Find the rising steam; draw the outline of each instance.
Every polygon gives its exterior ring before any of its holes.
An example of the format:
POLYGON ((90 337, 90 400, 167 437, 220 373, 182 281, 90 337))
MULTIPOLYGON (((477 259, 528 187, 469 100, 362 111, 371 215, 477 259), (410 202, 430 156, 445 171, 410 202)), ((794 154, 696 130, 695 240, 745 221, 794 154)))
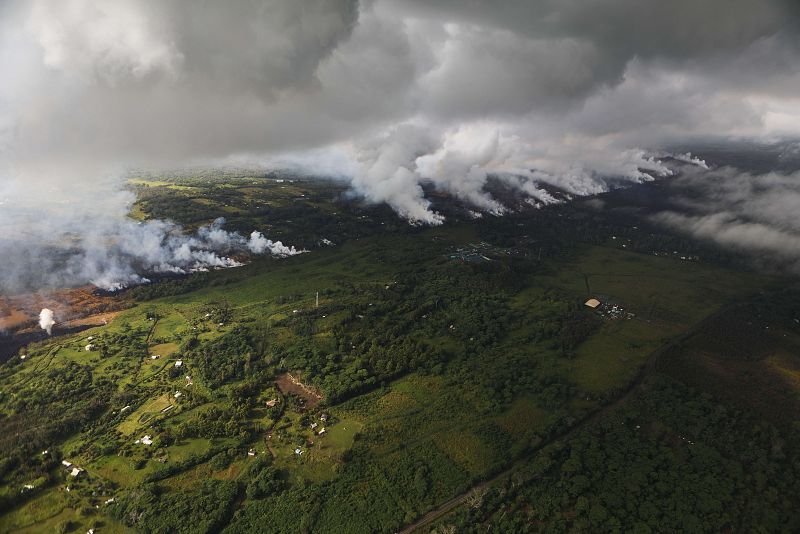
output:
POLYGON ((114 291, 133 285, 150 282, 145 274, 185 274, 241 266, 242 262, 234 257, 243 253, 260 254, 268 253, 280 257, 302 253, 293 247, 267 239, 259 231, 253 231, 248 239, 236 232, 224 230, 225 218, 218 218, 212 224, 200 227, 194 235, 184 235, 179 226, 161 221, 149 221, 141 224, 127 223, 111 246, 87 247, 79 254, 69 259, 69 263, 78 266, 71 271, 77 275, 82 272, 90 276, 87 281, 102 289, 114 291))
POLYGON ((367 201, 386 203, 411 223, 439 224, 444 220, 423 193, 430 187, 455 196, 482 213, 502 214, 506 208, 484 190, 488 175, 506 181, 527 202, 538 205, 554 202, 551 185, 571 195, 597 194, 621 183, 639 182, 670 174, 668 169, 650 154, 678 139, 718 135, 764 137, 797 134, 800 116, 796 88, 800 82, 796 0, 650 0, 459 2, 447 0, 267 0, 263 2, 211 2, 136 0, 8 0, 0 2, 0 241, 0 289, 90 282, 111 289, 145 281, 148 273, 180 272, 236 266, 238 252, 290 255, 299 251, 263 237, 227 233, 218 224, 189 237, 171 222, 152 221, 139 225, 125 218, 130 201, 121 191, 121 169, 166 168, 243 156, 270 159, 289 153, 315 153, 309 166, 325 176, 340 175, 367 201), (345 157, 323 159, 326 148, 345 157))
POLYGON ((139 223, 123 217, 112 216, 59 220, 63 227, 57 228, 49 221, 42 220, 23 229, 21 235, 30 239, 0 238, 0 249, 7 252, 6 258, 12 258, 0 272, 0 291, 21 291, 47 287, 58 287, 91 284, 108 291, 115 291, 131 286, 150 282, 153 276, 184 274, 241 266, 248 256, 266 254, 282 257, 298 254, 304 251, 267 238, 255 230, 248 237, 224 229, 225 220, 221 218, 189 235, 178 225, 167 221, 153 220, 139 223))
POLYGON ((40 328, 46 331, 48 335, 52 335, 52 328, 55 324, 54 316, 54 312, 47 308, 41 310, 39 317, 39 324, 40 328))

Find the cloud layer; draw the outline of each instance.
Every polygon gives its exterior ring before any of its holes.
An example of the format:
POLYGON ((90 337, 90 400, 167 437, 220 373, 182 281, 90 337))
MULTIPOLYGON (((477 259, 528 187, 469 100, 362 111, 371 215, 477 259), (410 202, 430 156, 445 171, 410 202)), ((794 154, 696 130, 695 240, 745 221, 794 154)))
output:
POLYGON ((655 221, 705 240, 712 241, 725 248, 746 253, 754 257, 757 264, 784 269, 800 274, 800 221, 797 216, 800 205, 800 172, 788 174, 775 172, 763 174, 754 174, 728 167, 719 169, 686 168, 683 175, 671 185, 671 189, 678 194, 672 199, 681 207, 681 211, 665 211, 654 216, 655 221))
POLYGON ((488 173, 504 178, 532 202, 552 201, 541 185, 554 185, 574 194, 596 193, 621 182, 649 180, 669 172, 650 155, 664 144, 714 136, 774 137, 800 134, 800 43, 800 9, 794 0, 516 0, 473 2, 450 0, 243 0, 223 3, 143 0, 11 0, 0 4, 0 73, 0 225, 7 236, 25 233, 26 210, 46 211, 53 220, 80 214, 106 220, 123 217, 130 199, 118 192, 119 179, 129 167, 167 167, 198 161, 295 162, 324 173, 343 175, 366 200, 387 203, 410 221, 434 224, 443 221, 423 195, 423 184, 451 193, 483 211, 500 214, 505 208, 483 190, 488 173))

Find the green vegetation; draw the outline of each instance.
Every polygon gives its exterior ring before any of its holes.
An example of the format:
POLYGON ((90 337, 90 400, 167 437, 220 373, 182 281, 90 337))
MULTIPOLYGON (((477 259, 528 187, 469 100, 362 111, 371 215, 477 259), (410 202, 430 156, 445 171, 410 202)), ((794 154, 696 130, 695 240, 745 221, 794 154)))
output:
MULTIPOLYGON (((748 425, 681 383, 679 365, 620 412, 562 442, 552 444, 638 384, 655 359, 700 343, 695 327, 719 337, 728 327, 703 319, 772 285, 775 281, 714 265, 602 246, 600 232, 618 232, 613 222, 573 242, 564 241, 587 224, 567 207, 479 221, 460 221, 430 229, 410 227, 382 209, 341 200, 334 184, 270 177, 201 175, 136 180, 137 214, 171 217, 191 227, 225 214, 233 228, 263 230, 271 237, 311 249, 309 253, 285 259, 260 258, 241 268, 164 281, 129 291, 136 303, 106 327, 29 346, 27 359, 12 358, 0 368, 0 531, 103 528, 149 532, 392 532, 512 465, 521 465, 516 487, 494 486, 480 505, 446 518, 466 529, 490 523, 512 531, 604 527, 644 528, 662 520, 676 530, 706 525, 748 527, 762 521, 785 521, 793 499, 741 487, 773 473, 789 454, 774 456, 765 439, 781 429, 747 434, 748 425), (702 457, 667 450, 675 435, 699 437, 697 424, 707 427, 702 457), (613 478, 610 454, 634 464, 632 480, 613 478), (452 256, 462 246, 480 250, 489 260, 476 262, 452 256), (633 510, 617 513, 619 493, 638 491, 633 510), (652 512, 653 503, 665 497, 677 502, 670 514, 652 512), (752 450, 719 443, 737 430, 752 450), (747 458, 768 454, 760 470, 745 469, 747 458), (647 473, 661 470, 664 482, 651 489, 647 473), (583 305, 589 295, 604 301, 597 311, 583 305), (86 470, 73 477, 61 460, 86 470), (677 523, 685 510, 700 523, 677 523), (710 502, 695 498, 701 488, 710 502)), ((785 343, 759 358, 758 363, 795 384, 800 374, 785 343)), ((793 470, 779 474, 781 489, 797 489, 793 470)), ((648 233, 636 249, 655 239, 648 233)))
POLYGON ((737 410, 726 409, 710 399, 663 376, 650 381, 648 389, 622 409, 569 440, 547 448, 520 467, 506 482, 493 488, 484 495, 476 496, 466 508, 442 521, 443 525, 456 526, 458 532, 485 532, 489 524, 496 532, 592 532, 717 532, 725 530, 755 532, 796 532, 800 525, 797 513, 797 491, 800 486, 800 467, 797 463, 797 440, 787 441, 778 429, 737 410))

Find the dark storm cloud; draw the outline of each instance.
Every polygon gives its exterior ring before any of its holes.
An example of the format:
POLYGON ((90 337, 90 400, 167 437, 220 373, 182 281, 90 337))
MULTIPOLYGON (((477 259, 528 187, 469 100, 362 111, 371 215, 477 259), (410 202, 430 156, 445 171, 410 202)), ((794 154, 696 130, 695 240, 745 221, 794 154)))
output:
POLYGON ((756 40, 782 32, 795 30, 800 9, 790 0, 705 0, 701 2, 690 0, 675 0, 668 2, 656 0, 496 0, 476 1, 444 0, 400 0, 411 12, 424 13, 446 21, 459 21, 477 25, 507 29, 532 38, 555 38, 574 37, 591 41, 614 54, 624 56, 623 62, 631 57, 694 58, 705 55, 744 49, 756 40))
MULTIPOLYGON (((594 51, 589 63, 578 52, 560 62, 565 70, 570 68, 583 74, 589 74, 582 85, 587 88, 604 84, 614 85, 623 80, 627 63, 633 59, 671 63, 727 64, 763 40, 776 40, 769 56, 776 58, 791 48, 786 57, 796 59, 797 32, 800 9, 793 0, 708 0, 700 2, 693 0, 679 0, 668 2, 656 0, 522 0, 463 2, 456 0, 401 0, 411 13, 423 13, 443 21, 458 21, 486 32, 508 32, 519 38, 518 42, 541 43, 548 45, 553 57, 558 57, 564 44, 594 51)), ((550 93, 557 98, 576 86, 573 79, 564 84, 552 84, 550 93)), ((497 48, 513 53, 496 55, 514 62, 513 47, 498 44, 497 48)), ((774 75, 784 67, 767 63, 759 62, 774 75)), ((541 62, 526 67, 538 70, 541 62)), ((490 47, 481 47, 484 53, 491 53, 490 47)), ((545 78, 544 85, 552 83, 545 78)))
POLYGON ((102 220, 123 217, 131 198, 116 189, 126 168, 182 165, 197 160, 299 165, 348 178, 357 192, 373 202, 386 202, 410 221, 434 224, 442 222, 423 195, 423 183, 462 198, 481 210, 501 214, 505 208, 483 190, 488 173, 500 176, 532 202, 552 201, 539 185, 549 182, 577 195, 598 192, 624 180, 638 182, 671 173, 651 156, 653 149, 674 140, 707 136, 772 136, 798 133, 800 102, 791 87, 800 80, 796 2, 775 0, 527 0, 523 1, 389 0, 239 0, 226 3, 141 0, 10 0, 0 6, 0 168, 0 224, 9 235, 25 231, 32 246, 64 230, 80 234, 87 216, 102 220), (26 221, 24 213, 48 213, 48 217, 26 221))
MULTIPOLYGON (((738 134, 758 130, 767 112, 735 90, 749 84, 752 93, 769 95, 772 85, 787 87, 799 63, 793 32, 797 20, 792 2, 741 0, 682 1, 628 0, 479 2, 383 0, 358 4, 355 0, 190 2, 64 0, 8 3, 1 66, 12 82, 0 92, 6 130, 14 130, 10 149, 17 165, 38 167, 54 161, 59 167, 88 166, 81 174, 96 174, 95 165, 179 163, 190 158, 222 156, 240 152, 278 152, 382 136, 402 122, 415 122, 437 135, 480 121, 486 131, 545 145, 588 136, 591 140, 647 128, 656 142, 663 130, 706 132, 704 125, 738 134), (729 67, 738 62, 760 67, 754 80, 728 84, 735 71, 743 79, 749 69, 729 67), (703 68, 728 76, 719 87, 703 68)), ((610 150, 641 148, 624 138, 610 150)))

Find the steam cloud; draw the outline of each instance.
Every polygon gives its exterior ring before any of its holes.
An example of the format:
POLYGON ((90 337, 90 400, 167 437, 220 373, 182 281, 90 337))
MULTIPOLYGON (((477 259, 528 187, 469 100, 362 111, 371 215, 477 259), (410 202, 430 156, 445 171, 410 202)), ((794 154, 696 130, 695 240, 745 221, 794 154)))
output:
POLYGON ((286 246, 280 241, 275 242, 266 238, 258 231, 251 232, 251 234, 246 247, 253 253, 257 254, 261 254, 268 251, 273 255, 280 257, 285 257, 295 255, 305 251, 298 250, 293 246, 286 246))
POLYGON ((754 255, 756 262, 766 267, 785 269, 800 274, 800 221, 796 218, 800 204, 800 172, 753 174, 729 167, 709 170, 697 167, 687 169, 669 186, 676 192, 681 211, 664 211, 653 216, 655 221, 699 238, 712 241, 724 247, 754 255))
MULTIPOLYGON (((275 0, 214 3, 143 0, 10 0, 0 3, 0 217, 0 253, 9 263, 0 283, 11 288, 32 272, 63 282, 90 280, 105 286, 135 282, 144 268, 185 270, 229 264, 233 259, 208 236, 180 239, 173 224, 155 221, 139 226, 124 219, 131 200, 119 187, 126 168, 243 161, 269 165, 285 162, 347 179, 356 193, 373 202, 386 202, 409 221, 433 225, 444 221, 424 196, 424 184, 452 194, 482 212, 500 214, 506 209, 483 189, 488 175, 498 176, 532 204, 553 203, 547 184, 579 196, 603 191, 620 184, 650 180, 671 172, 654 157, 665 144, 713 135, 763 137, 797 135, 800 128, 800 42, 800 9, 794 0, 632 0, 460 2, 453 0, 275 0)), ((279 255, 293 252, 274 242, 234 237, 235 246, 247 248, 242 239, 279 255)))
POLYGON ((39 317, 39 324, 40 328, 46 331, 48 335, 52 335, 52 328, 55 324, 54 316, 54 312, 47 308, 41 310, 39 317))
POLYGON ((16 261, 10 261, 0 275, 0 286, 11 289, 18 288, 60 286, 90 283, 104 290, 115 291, 134 285, 148 283, 148 274, 182 274, 242 266, 243 254, 267 254, 284 257, 304 252, 266 238, 259 231, 253 231, 248 238, 224 229, 225 220, 221 217, 208 226, 200 227, 194 235, 187 235, 180 226, 167 221, 155 220, 138 223, 128 218, 111 216, 94 216, 89 219, 67 219, 69 226, 56 230, 47 219, 39 226, 30 224, 27 235, 35 236, 32 244, 20 241, 2 243, 5 248, 12 249, 16 243, 16 261), (57 242, 51 244, 50 231, 54 233, 57 242), (66 239, 72 239, 65 245, 62 241, 66 239), (35 247, 39 243, 45 243, 41 248, 35 247))
POLYGON ((254 231, 248 239, 237 233, 223 230, 224 218, 218 218, 210 225, 199 228, 195 235, 184 235, 179 227, 162 221, 149 221, 135 226, 131 223, 125 224, 112 246, 85 247, 82 254, 69 260, 79 266, 74 272, 95 273, 89 282, 103 289, 118 290, 131 285, 150 282, 138 273, 143 272, 182 274, 242 266, 240 262, 230 255, 247 251, 254 254, 268 253, 282 257, 298 254, 303 251, 266 239, 259 231, 254 231))

